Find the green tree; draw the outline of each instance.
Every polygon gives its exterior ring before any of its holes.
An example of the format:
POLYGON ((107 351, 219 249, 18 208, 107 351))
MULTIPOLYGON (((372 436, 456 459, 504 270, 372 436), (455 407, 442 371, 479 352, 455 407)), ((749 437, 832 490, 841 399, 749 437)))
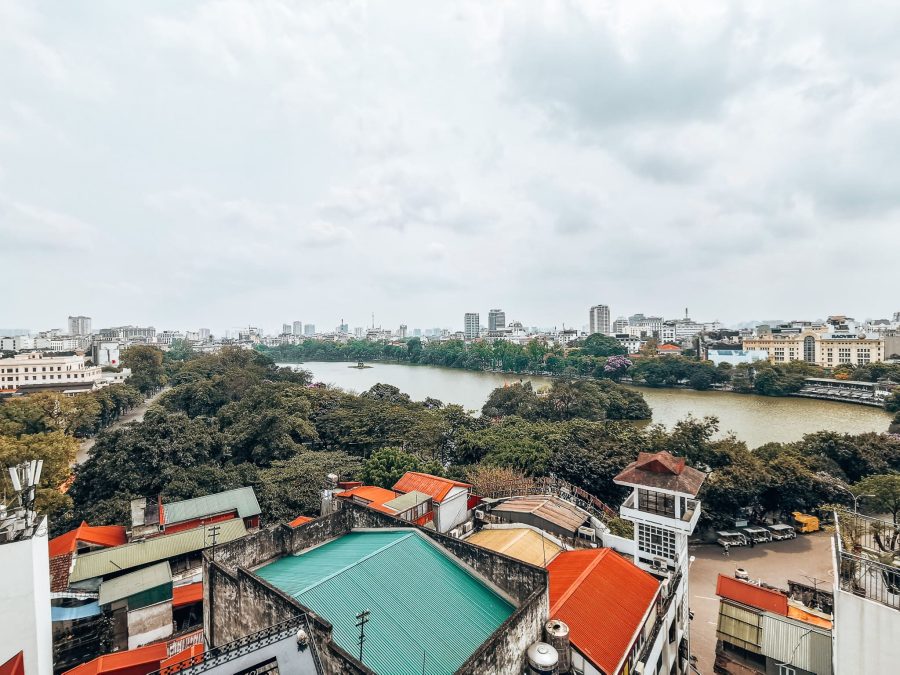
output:
POLYGON ((390 489, 407 471, 422 471, 422 465, 419 458, 396 447, 386 447, 377 450, 364 462, 361 473, 361 478, 364 483, 390 489))
POLYGON ((628 352, 616 338, 597 333, 588 336, 580 343, 580 351, 585 354, 596 356, 604 356, 623 355, 628 352))
POLYGON ((156 392, 166 384, 167 380, 166 372, 163 364, 164 360, 163 352, 155 347, 144 345, 133 345, 124 351, 121 358, 123 366, 131 369, 132 373, 129 383, 145 395, 156 392))
POLYGON ((895 413, 900 412, 900 389, 896 389, 885 401, 885 409, 889 412, 895 413))
POLYGON ((898 525, 900 513, 900 474, 893 473, 887 474, 873 475, 866 477, 854 486, 854 494, 870 494, 875 496, 868 498, 867 505, 877 510, 891 513, 894 525, 898 525))
POLYGON ((482 408, 482 415, 489 418, 498 417, 503 417, 511 415, 530 416, 538 404, 538 398, 530 381, 519 382, 496 388, 492 391, 482 408))
POLYGON ((0 479, 0 491, 12 495, 12 486, 6 469, 22 462, 40 459, 44 461, 40 482, 36 494, 36 505, 39 512, 47 514, 53 519, 57 514, 71 507, 71 499, 58 488, 70 477, 70 467, 76 456, 78 445, 74 439, 60 431, 53 431, 24 435, 17 438, 7 436, 0 436, 0 468, 2 472, 0 479))

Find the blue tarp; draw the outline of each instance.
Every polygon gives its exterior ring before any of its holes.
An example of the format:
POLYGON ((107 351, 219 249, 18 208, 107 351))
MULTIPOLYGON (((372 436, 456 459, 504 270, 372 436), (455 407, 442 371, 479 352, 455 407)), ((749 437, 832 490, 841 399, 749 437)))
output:
POLYGON ((101 610, 97 601, 93 601, 77 607, 63 607, 51 606, 51 616, 53 622, 89 618, 100 614, 101 610))

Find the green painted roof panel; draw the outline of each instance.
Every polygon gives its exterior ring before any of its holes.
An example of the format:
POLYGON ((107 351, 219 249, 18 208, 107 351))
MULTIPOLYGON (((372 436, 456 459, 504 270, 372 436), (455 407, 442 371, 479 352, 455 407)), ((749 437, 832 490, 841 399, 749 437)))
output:
POLYGON ((171 585, 172 581, 171 569, 167 560, 163 562, 129 573, 101 583, 99 591, 99 604, 103 605, 167 584, 171 585))
POLYGON ((407 529, 399 531, 353 532, 300 555, 283 558, 258 570, 257 574, 326 618, 333 624, 335 642, 351 653, 358 653, 356 615, 367 608, 370 612, 363 661, 378 673, 420 675, 423 671, 429 675, 452 673, 511 615, 513 606, 419 532, 407 529))
POLYGON ((384 506, 390 508, 399 513, 401 513, 418 505, 427 502, 432 496, 417 491, 413 491, 399 496, 394 499, 384 503, 384 506))
POLYGON ((210 516, 236 510, 240 518, 245 518, 261 514, 261 509, 252 487, 244 487, 236 489, 167 504, 163 503, 163 515, 165 524, 177 523, 210 516))
POLYGON ((246 535, 247 531, 242 520, 237 518, 215 524, 183 531, 175 534, 158 536, 144 540, 76 556, 74 567, 68 581, 72 583, 104 576, 128 569, 145 565, 206 548, 212 545, 213 535, 211 528, 218 527, 218 532, 215 538, 217 544, 224 544, 246 535))

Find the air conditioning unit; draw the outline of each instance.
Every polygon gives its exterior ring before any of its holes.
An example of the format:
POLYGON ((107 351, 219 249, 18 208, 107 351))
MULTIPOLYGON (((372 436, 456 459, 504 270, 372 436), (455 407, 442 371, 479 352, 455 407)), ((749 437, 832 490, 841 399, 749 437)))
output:
POLYGON ((475 525, 471 521, 467 521, 461 525, 462 534, 467 534, 473 531, 475 525))
POLYGON ((474 514, 475 519, 480 520, 484 520, 485 516, 485 512, 484 509, 475 509, 474 514))
POLYGON ((596 529, 589 527, 582 526, 578 528, 578 535, 583 538, 593 541, 596 537, 596 529))
POLYGON ((653 568, 657 570, 667 570, 667 565, 666 560, 658 557, 654 557, 652 564, 653 568))

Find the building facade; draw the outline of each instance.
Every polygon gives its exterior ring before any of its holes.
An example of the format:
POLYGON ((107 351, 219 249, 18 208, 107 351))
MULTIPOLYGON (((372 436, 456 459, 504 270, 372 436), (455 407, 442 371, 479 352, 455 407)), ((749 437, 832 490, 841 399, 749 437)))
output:
POLYGON ((602 334, 606 335, 610 334, 611 328, 609 307, 605 305, 595 305, 590 308, 589 317, 589 334, 602 334))
POLYGON ((79 336, 91 335, 91 318, 84 316, 68 316, 68 334, 79 336))
POLYGON ((501 309, 490 309, 488 316, 488 331, 496 331, 501 330, 506 327, 506 319, 505 312, 501 309))
POLYGON ((90 390, 103 380, 100 366, 87 366, 83 355, 56 355, 37 352, 29 352, 0 360, 0 392, 9 393, 27 393, 28 391, 77 389, 90 390))
POLYGON ((475 339, 479 337, 480 333, 480 314, 476 312, 469 313, 465 313, 464 318, 464 335, 465 339, 475 339))
POLYGON ((756 336, 743 338, 743 350, 761 350, 767 352, 769 361, 773 363, 804 361, 828 368, 844 365, 860 366, 872 362, 884 361, 885 355, 885 338, 877 334, 858 333, 851 331, 839 331, 817 330, 813 328, 782 328, 763 333, 756 336))

